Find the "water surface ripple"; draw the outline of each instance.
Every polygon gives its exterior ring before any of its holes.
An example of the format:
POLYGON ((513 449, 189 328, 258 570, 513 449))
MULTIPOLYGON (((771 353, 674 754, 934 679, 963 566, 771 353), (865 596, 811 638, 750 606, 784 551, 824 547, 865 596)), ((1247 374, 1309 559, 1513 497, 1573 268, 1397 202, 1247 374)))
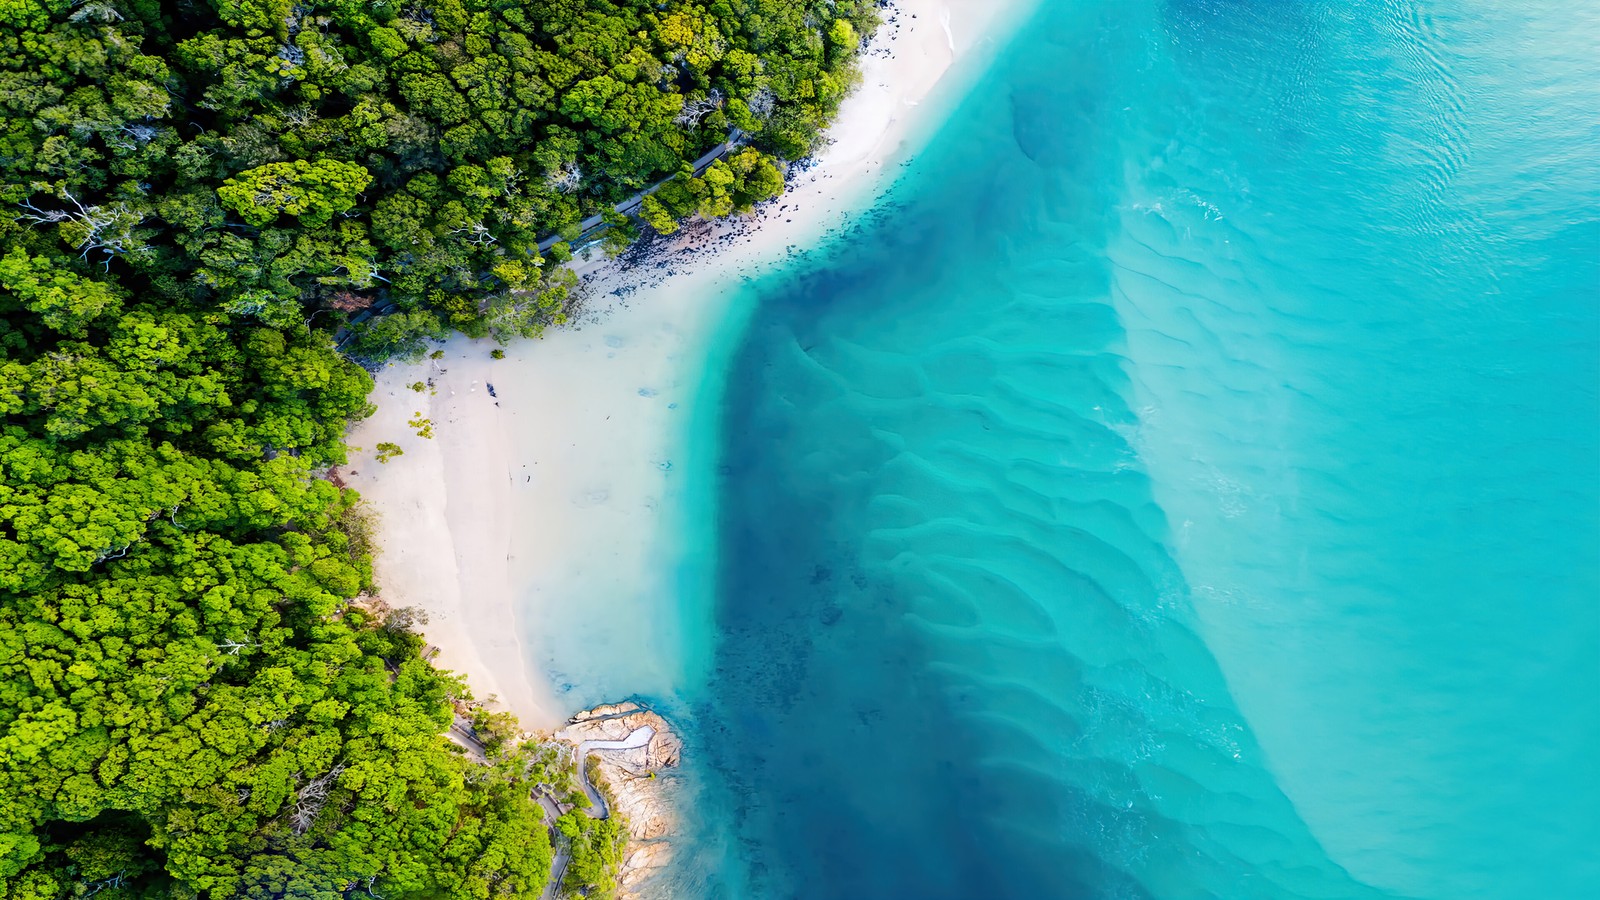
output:
POLYGON ((717 604, 708 683, 691 697, 697 757, 705 761, 700 859, 677 877, 699 896, 735 898, 1285 898, 1586 896, 1595 887, 1600 729, 1600 155, 1600 13, 1553 1, 1361 2, 1047 2, 879 209, 855 233, 752 287, 760 301, 727 374, 717 486, 717 604))

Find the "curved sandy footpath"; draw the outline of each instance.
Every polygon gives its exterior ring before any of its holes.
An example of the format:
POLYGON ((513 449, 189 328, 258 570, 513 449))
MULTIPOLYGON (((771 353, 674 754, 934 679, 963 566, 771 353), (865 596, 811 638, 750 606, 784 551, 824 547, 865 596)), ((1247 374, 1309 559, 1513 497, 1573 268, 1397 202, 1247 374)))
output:
POLYGON ((598 809, 599 813, 590 812, 591 818, 604 819, 609 816, 609 809, 603 797, 594 786, 585 768, 585 761, 591 752, 597 750, 627 750, 646 746, 657 733, 652 726, 646 725, 635 729, 626 738, 619 740, 588 740, 579 743, 574 752, 574 756, 579 775, 580 784, 593 809, 598 809))
POLYGON ((845 103, 817 164, 795 178, 785 196, 749 218, 696 236, 704 248, 674 259, 667 269, 631 274, 610 263, 590 267, 590 324, 507 346, 505 360, 490 360, 492 344, 456 338, 444 345, 444 359, 381 371, 373 397, 379 412, 352 430, 353 460, 344 475, 379 515, 377 575, 385 601, 427 611, 426 640, 441 648, 437 662, 464 675, 480 700, 494 695, 530 728, 558 728, 568 711, 612 694, 671 694, 680 688, 676 563, 686 551, 673 543, 684 490, 669 473, 694 468, 676 460, 711 336, 728 315, 729 281, 781 260, 791 246, 808 246, 889 185, 886 176, 929 131, 957 89, 941 89, 942 103, 923 104, 960 54, 996 46, 994 37, 1038 0, 898 0, 863 57, 861 84, 845 103), (379 465, 371 452, 379 441, 398 443, 405 454, 379 465), (435 439, 422 439, 405 423, 416 414, 432 420, 435 439), (413 392, 408 385, 431 381, 433 391, 413 392))

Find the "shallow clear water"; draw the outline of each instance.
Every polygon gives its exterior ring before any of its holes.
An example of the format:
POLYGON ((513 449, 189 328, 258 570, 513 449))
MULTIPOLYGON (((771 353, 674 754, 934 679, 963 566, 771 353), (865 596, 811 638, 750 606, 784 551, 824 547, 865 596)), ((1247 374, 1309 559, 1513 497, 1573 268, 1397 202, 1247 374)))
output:
POLYGON ((690 720, 700 802, 695 846, 672 877, 679 895, 729 898, 1292 897, 1582 897, 1600 886, 1600 390, 1600 11, 1559 0, 1046 2, 879 209, 853 234, 752 287, 758 306, 731 353, 716 431, 698 436, 721 452, 715 486, 714 629, 690 642, 706 679, 671 704, 690 720))

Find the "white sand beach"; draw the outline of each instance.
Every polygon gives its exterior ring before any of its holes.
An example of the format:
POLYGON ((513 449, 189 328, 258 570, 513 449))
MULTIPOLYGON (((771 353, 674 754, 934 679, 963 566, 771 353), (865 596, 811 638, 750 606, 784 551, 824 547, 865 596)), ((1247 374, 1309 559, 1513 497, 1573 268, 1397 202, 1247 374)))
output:
POLYGON ((953 63, 983 56, 1035 0, 897 0, 864 56, 862 84, 847 101, 817 163, 793 178, 786 196, 741 221, 685 230, 668 243, 664 267, 626 271, 610 260, 583 265, 591 298, 578 325, 505 347, 505 359, 491 359, 492 342, 452 339, 440 360, 383 370, 372 398, 379 411, 352 431, 352 461, 343 474, 378 516, 377 579, 386 602, 427 611, 426 639, 441 649, 436 662, 465 675, 477 698, 495 697, 529 728, 551 729, 594 697, 583 691, 586 677, 559 648, 606 643, 607 681, 640 690, 669 691, 678 675, 661 667, 678 638, 678 547, 673 542, 673 517, 682 514, 685 472, 710 470, 678 459, 713 335, 729 321, 730 286, 843 223, 889 185, 892 172, 930 132, 976 67, 953 63), (377 442, 398 443, 404 454, 381 464, 373 456, 377 442), (418 414, 433 421, 433 439, 418 437, 406 421, 418 414), (419 393, 408 387, 419 380, 434 386, 419 393))

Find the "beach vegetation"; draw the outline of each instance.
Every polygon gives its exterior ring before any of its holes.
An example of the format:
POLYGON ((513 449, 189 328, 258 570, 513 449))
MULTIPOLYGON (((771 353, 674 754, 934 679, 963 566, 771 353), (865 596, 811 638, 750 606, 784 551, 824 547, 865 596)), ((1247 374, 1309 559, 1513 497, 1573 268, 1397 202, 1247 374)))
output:
MULTIPOLYGON (((665 177, 659 208, 672 219, 737 212, 782 189, 781 161, 808 153, 852 78, 836 22, 863 33, 877 14, 868 0, 571 0, 391 2, 249 0, 6 0, 0 3, 0 567, 0 899, 81 896, 482 898, 536 896, 550 873, 550 837, 529 790, 545 770, 504 739, 487 767, 462 756, 442 737, 467 687, 421 658, 422 639, 375 600, 370 531, 338 476, 348 424, 370 414, 368 364, 444 358, 435 344, 457 331, 476 337, 533 336, 570 315, 575 276, 561 265, 590 218, 665 177), (732 138, 738 148, 697 175, 683 167, 732 138)), ((579 822, 585 858, 574 878, 599 888, 621 838, 618 824, 579 822)), ((613 241, 633 240, 632 222, 613 220, 613 241)), ((379 463, 401 455, 399 444, 380 442, 379 463)), ((426 438, 433 424, 419 414, 409 424, 426 438)))
POLYGON ((640 209, 641 219, 657 233, 663 235, 670 235, 678 231, 680 227, 677 216, 674 216, 658 198, 652 195, 643 199, 640 209))
POLYGON ((678 230, 680 221, 691 216, 714 218, 751 211, 757 203, 779 196, 784 188, 784 176, 773 160, 753 148, 744 148, 712 163, 699 176, 687 171, 680 172, 641 203, 640 218, 659 234, 671 234, 678 230))
MULTIPOLYGON (((442 329, 493 330, 487 299, 508 292, 558 291, 540 264, 542 239, 575 240, 586 217, 600 213, 733 138, 736 148, 700 173, 681 176, 692 198, 651 205, 651 227, 663 230, 662 204, 674 215, 728 216, 782 189, 781 161, 809 153, 852 80, 852 52, 878 13, 869 0, 672 0, 664 3, 460 0, 433 7, 312 0, 302 3, 222 4, 228 12, 197 14, 184 2, 20 0, 0 35, 5 153, 0 155, 0 199, 27 225, 24 252, 35 261, 47 250, 83 259, 132 290, 155 288, 248 321, 285 329, 314 315, 317 328, 357 327, 353 350, 368 358, 409 357, 442 329)), ((627 222, 609 222, 602 239, 614 245, 634 237, 627 222)))
POLYGON ((492 710, 480 705, 474 708, 471 721, 473 731, 483 743, 486 754, 492 758, 503 756, 509 749, 517 746, 521 733, 516 717, 509 712, 492 710))
POLYGON ((570 261, 574 258, 571 245, 564 241, 558 241, 545 250, 546 264, 562 264, 570 261))
POLYGON ((567 891, 587 897, 606 898, 616 896, 615 873, 620 866, 627 839, 626 827, 620 815, 612 815, 605 819, 595 819, 574 810, 557 819, 557 829, 566 841, 571 855, 561 886, 567 891))

